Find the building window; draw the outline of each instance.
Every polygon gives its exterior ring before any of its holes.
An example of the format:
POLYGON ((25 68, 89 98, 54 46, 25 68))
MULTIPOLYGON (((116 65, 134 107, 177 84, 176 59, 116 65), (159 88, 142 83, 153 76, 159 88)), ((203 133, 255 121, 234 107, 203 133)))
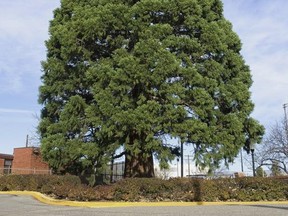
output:
POLYGON ((12 161, 13 160, 5 160, 4 163, 4 174, 10 174, 11 173, 12 161))

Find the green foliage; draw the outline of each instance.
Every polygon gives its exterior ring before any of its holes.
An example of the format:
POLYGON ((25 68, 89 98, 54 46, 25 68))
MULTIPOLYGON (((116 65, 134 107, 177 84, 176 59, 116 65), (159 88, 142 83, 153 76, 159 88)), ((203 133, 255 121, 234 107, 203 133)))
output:
POLYGON ((0 191, 12 191, 10 190, 19 191, 25 190, 32 191, 38 191, 43 193, 50 194, 54 192, 56 187, 66 185, 72 188, 78 185, 81 185, 81 182, 79 178, 75 176, 67 175, 63 176, 49 175, 3 175, 5 176, 0 176, 0 191))
POLYGON ((236 182, 238 186, 238 190, 235 191, 235 195, 239 201, 253 201, 270 200, 268 201, 277 200, 286 200, 287 198, 287 183, 282 183, 284 182, 273 178, 263 178, 257 177, 259 178, 240 178, 236 179, 236 182))
POLYGON ((288 200, 288 185, 285 181, 272 178, 247 178, 225 179, 215 179, 211 180, 197 179, 183 179, 178 178, 167 180, 153 179, 128 179, 118 182, 114 185, 115 191, 115 200, 136 201, 181 201, 257 201, 288 200))
POLYGON ((282 173, 278 162, 277 161, 273 161, 272 164, 271 168, 272 174, 272 176, 280 176, 282 173))
POLYGON ((211 179, 175 178, 167 180, 152 178, 133 178, 121 180, 111 185, 100 185, 93 187, 81 184, 79 177, 66 175, 64 176, 32 175, 9 175, 7 176, 0 176, 0 191, 23 190, 38 191, 52 196, 55 198, 82 201, 90 201, 94 200, 99 201, 103 200, 116 201, 179 201, 183 202, 218 201, 279 201, 288 200, 288 178, 283 176, 278 178, 252 178, 220 179, 211 179))
POLYGON ((255 173, 256 171, 256 176, 259 177, 266 177, 267 175, 267 174, 263 169, 262 167, 258 167, 257 169, 256 167, 255 173))
POLYGON ((62 0, 60 8, 56 9, 49 28, 50 37, 46 44, 48 52, 46 61, 42 62, 43 70, 39 101, 43 106, 39 128, 42 139, 41 146, 44 157, 56 172, 66 172, 73 173, 97 171, 110 160, 116 149, 123 148, 126 156, 126 162, 133 172, 128 174, 134 176, 144 170, 143 176, 152 176, 152 153, 160 160, 161 167, 165 167, 174 157, 163 137, 178 138, 194 147, 196 163, 202 167, 216 168, 223 158, 226 162, 232 161, 242 147, 261 140, 263 133, 263 127, 249 115, 253 110, 249 89, 252 84, 250 71, 240 54, 241 46, 239 38, 232 30, 232 25, 223 16, 221 0, 185 0, 181 1, 169 0, 125 1, 82 1, 62 0), (136 168, 137 160, 144 165, 136 168))
POLYGON ((150 201, 148 200, 162 201, 166 196, 167 200, 170 196, 173 196, 172 193, 174 190, 173 185, 172 183, 168 181, 164 181, 159 179, 153 178, 152 179, 146 178, 139 179, 131 178, 132 179, 128 179, 121 181, 117 182, 114 186, 114 199, 116 200, 133 201, 150 201))

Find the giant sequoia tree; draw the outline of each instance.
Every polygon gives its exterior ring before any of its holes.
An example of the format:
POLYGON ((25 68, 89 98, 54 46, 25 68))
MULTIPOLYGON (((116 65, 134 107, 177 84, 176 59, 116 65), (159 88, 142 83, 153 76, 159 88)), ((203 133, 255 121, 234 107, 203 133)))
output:
POLYGON ((125 177, 153 177, 153 157, 157 157, 163 166, 173 158, 173 151, 165 141, 167 137, 176 138, 194 147, 196 164, 205 167, 213 168, 223 160, 227 162, 232 161, 242 147, 248 149, 251 142, 259 142, 263 133, 263 127, 249 115, 253 109, 249 89, 252 83, 250 72, 240 53, 241 45, 239 38, 232 30, 231 25, 223 16, 221 0, 67 0, 62 0, 60 8, 55 10, 53 19, 50 24, 50 39, 46 42, 47 50, 47 59, 43 63, 43 73, 39 99, 43 107, 39 129, 42 139, 41 147, 44 157, 55 170, 74 173, 76 172, 100 170, 114 155, 116 150, 120 148, 125 156, 125 177))

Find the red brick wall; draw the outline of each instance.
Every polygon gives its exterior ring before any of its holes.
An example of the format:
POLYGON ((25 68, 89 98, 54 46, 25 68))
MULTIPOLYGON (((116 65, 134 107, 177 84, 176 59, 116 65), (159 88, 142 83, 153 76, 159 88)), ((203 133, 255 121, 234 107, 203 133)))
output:
POLYGON ((33 153, 31 159, 31 167, 39 170, 49 170, 49 167, 47 163, 43 161, 41 156, 40 149, 38 148, 34 148, 33 153))
POLYGON ((41 157, 40 149, 35 147, 27 147, 23 148, 15 148, 14 151, 14 158, 12 166, 12 173, 17 174, 30 174, 34 173, 45 174, 49 173, 49 167, 47 163, 43 162, 42 158, 41 157))

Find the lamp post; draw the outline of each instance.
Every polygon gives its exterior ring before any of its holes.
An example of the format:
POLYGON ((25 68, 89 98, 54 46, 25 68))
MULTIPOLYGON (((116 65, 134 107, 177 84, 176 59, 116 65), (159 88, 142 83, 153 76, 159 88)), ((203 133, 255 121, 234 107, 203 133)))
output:
POLYGON ((252 163, 253 177, 257 176, 256 175, 255 170, 255 163, 254 154, 255 148, 255 144, 250 144, 250 147, 252 159, 252 163))
POLYGON ((240 157, 241 161, 241 170, 243 174, 244 171, 243 160, 243 156, 242 149, 241 147, 240 155, 241 159, 240 157))
POLYGON ((177 157, 177 177, 179 177, 179 157, 177 157))
POLYGON ((184 161, 183 154, 183 142, 181 139, 181 178, 183 178, 184 172, 184 166, 183 159, 184 161))

